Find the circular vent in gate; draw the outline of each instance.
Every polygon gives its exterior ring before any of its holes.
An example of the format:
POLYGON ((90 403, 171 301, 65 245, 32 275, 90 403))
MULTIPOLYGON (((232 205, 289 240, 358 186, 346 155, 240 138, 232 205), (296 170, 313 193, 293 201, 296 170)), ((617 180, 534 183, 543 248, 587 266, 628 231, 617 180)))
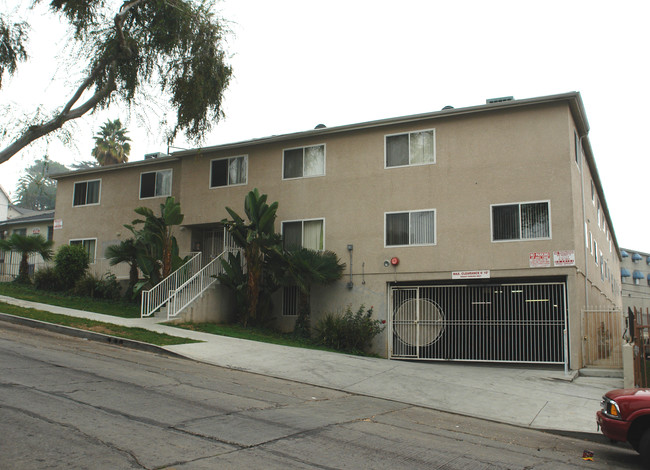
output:
POLYGON ((444 314, 436 303, 427 299, 409 299, 402 303, 398 308, 394 315, 393 328, 394 333, 406 344, 410 346, 427 346, 435 342, 442 334, 444 330, 444 314))

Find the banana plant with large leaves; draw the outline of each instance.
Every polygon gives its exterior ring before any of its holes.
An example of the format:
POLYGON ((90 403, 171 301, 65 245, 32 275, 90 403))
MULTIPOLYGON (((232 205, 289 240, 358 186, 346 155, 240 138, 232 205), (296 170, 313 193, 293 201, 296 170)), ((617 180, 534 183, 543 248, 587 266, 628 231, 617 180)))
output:
POLYGON ((180 257, 177 241, 173 233, 175 227, 182 223, 184 216, 181 212, 180 203, 175 202, 174 197, 168 197, 164 204, 160 204, 160 216, 156 215, 153 210, 147 207, 139 207, 134 210, 137 214, 143 216, 145 219, 136 219, 130 224, 124 226, 134 234, 138 248, 137 263, 143 273, 145 280, 138 283, 135 288, 136 291, 140 290, 147 284, 154 286, 184 264, 186 260, 180 257), (142 229, 136 229, 137 225, 142 225, 142 229))
POLYGON ((275 233, 274 225, 277 216, 278 202, 267 204, 267 194, 261 194, 256 187, 247 194, 244 203, 244 210, 248 221, 246 221, 230 208, 226 207, 227 212, 231 216, 231 220, 225 219, 221 221, 228 229, 237 245, 243 249, 246 266, 248 303, 247 308, 247 314, 242 316, 242 322, 246 327, 249 322, 256 322, 260 319, 259 302, 263 279, 264 262, 266 254, 271 251, 279 251, 281 247, 281 236, 275 233))

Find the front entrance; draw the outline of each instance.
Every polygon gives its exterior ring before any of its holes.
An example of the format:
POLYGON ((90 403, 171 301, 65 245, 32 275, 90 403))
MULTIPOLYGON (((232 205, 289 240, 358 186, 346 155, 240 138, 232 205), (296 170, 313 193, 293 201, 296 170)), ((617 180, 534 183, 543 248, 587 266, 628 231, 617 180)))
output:
POLYGON ((200 251, 202 254, 202 262, 204 265, 213 259, 217 257, 226 250, 239 250, 230 234, 225 227, 221 226, 216 228, 194 229, 192 235, 192 251, 200 251))
POLYGON ((392 314, 390 320, 390 357, 408 359, 564 364, 565 360, 564 334, 567 327, 566 285, 562 282, 545 283, 440 285, 436 286, 391 286, 389 291, 392 314))

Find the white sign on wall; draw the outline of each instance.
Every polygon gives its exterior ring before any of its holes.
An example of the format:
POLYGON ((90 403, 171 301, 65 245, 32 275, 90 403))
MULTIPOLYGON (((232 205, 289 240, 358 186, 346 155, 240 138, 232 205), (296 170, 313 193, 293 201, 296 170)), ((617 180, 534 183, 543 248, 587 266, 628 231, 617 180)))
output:
POLYGON ((551 265, 551 252, 533 252, 529 254, 529 267, 533 268, 550 267, 551 265))
POLYGON ((40 234, 40 228, 33 228, 32 230, 32 234, 40 234))
POLYGON ((63 220, 61 219, 55 219, 53 225, 53 229, 55 230, 64 228, 63 227, 63 220))
POLYGON ((554 266, 575 266, 575 250, 562 250, 558 251, 553 251, 553 260, 554 266))
POLYGON ((452 279, 471 279, 490 278, 490 270, 475 270, 473 271, 462 271, 452 272, 452 279))

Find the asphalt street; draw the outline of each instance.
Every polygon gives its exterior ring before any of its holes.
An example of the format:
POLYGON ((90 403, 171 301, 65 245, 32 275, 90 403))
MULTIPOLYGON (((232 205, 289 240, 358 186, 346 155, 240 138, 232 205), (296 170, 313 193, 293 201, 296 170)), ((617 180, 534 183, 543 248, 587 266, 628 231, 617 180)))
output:
POLYGON ((402 469, 410 468, 485 469, 641 468, 638 455, 626 446, 612 446, 604 440, 583 440, 424 408, 397 401, 375 398, 142 351, 137 351, 3 322, 0 327, 0 453, 4 469, 148 468, 187 469, 242 468, 345 468, 402 469), (584 449, 594 453, 594 461, 582 460, 584 449))

